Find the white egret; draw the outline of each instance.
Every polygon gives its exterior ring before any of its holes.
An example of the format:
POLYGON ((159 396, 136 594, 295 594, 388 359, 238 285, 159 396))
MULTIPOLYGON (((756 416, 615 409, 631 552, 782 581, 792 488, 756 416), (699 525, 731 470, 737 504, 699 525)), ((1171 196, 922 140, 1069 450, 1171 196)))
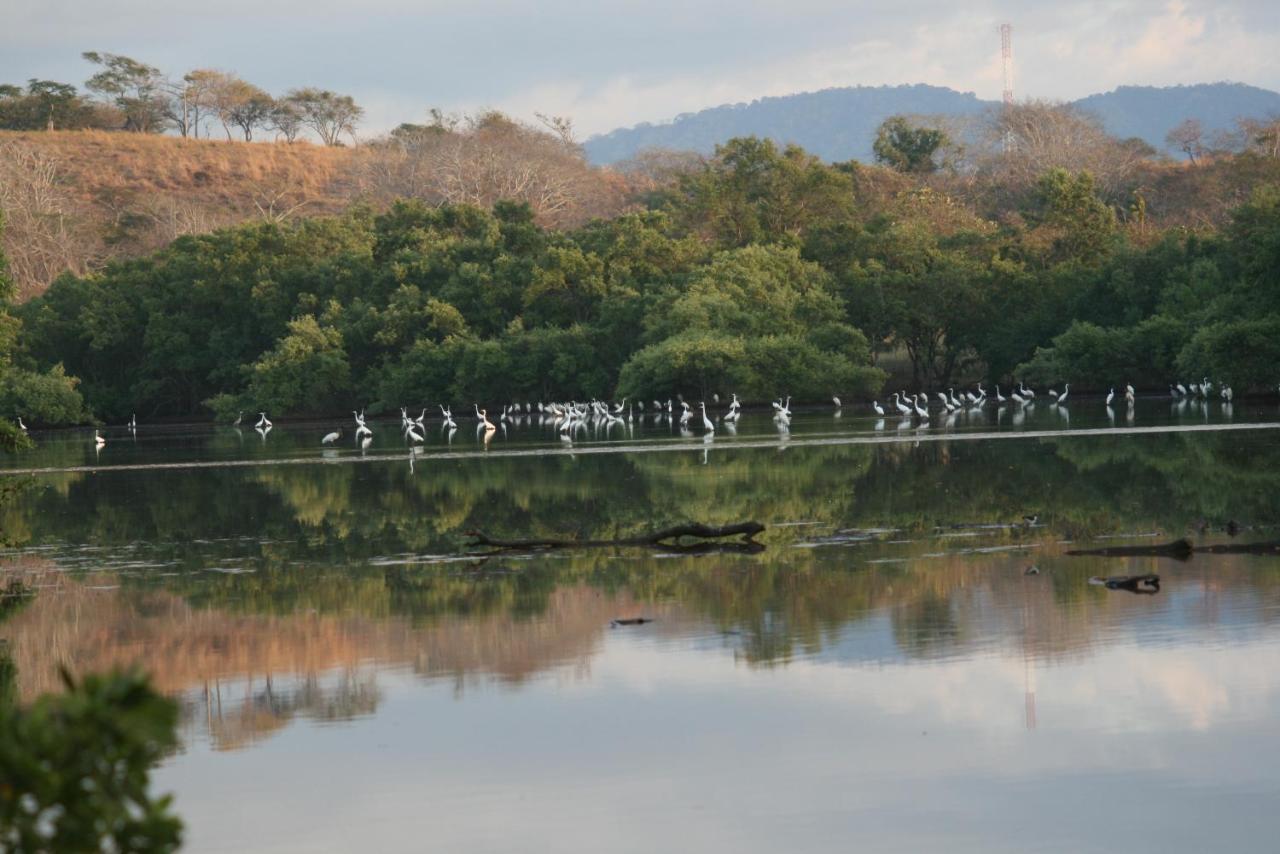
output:
POLYGON ((239 411, 236 418, 233 423, 233 427, 239 427, 242 422, 243 411, 239 411))
POLYGON ((136 418, 136 414, 131 414, 131 420, 128 427, 132 430, 136 430, 137 426, 136 418))
POLYGON ((341 430, 335 431, 326 434, 322 439, 322 444, 326 445, 335 443, 341 436, 341 430))
POLYGON ((362 450, 367 449, 370 445, 372 441, 372 433, 370 433, 361 440, 360 446, 362 450))
POLYGON ((479 411, 480 417, 484 427, 485 432, 487 435, 493 433, 496 429, 495 425, 488 420, 487 415, 487 410, 482 409, 477 411, 479 411))
POLYGON ((911 412, 911 408, 905 405, 900 399, 900 393, 896 392, 894 394, 894 403, 901 415, 908 416, 911 412))
POLYGON ((832 400, 836 408, 841 408, 842 404, 840 398, 837 396, 832 396, 832 400))
POLYGON ((702 414, 702 421, 704 430, 709 434, 714 433, 714 426, 707 416, 706 411, 705 402, 701 402, 700 406, 702 414))
POLYGON ((929 414, 927 409, 921 406, 919 398, 913 398, 915 414, 923 421, 929 419, 929 414))
POLYGON ((872 407, 877 416, 884 416, 885 413, 883 408, 879 405, 877 401, 873 400, 872 407))
POLYGON ((1107 407, 1110 407, 1114 399, 1114 388, 1111 388, 1106 398, 1105 402, 1107 407))
POLYGON ((424 442, 423 436, 416 432, 412 425, 405 430, 406 438, 414 444, 420 444, 424 442))
POLYGON ((256 428, 269 428, 272 426, 272 422, 267 417, 265 412, 260 412, 260 418, 255 425, 256 428))
POLYGON ((1001 394, 999 388, 998 383, 995 387, 997 404, 998 403, 1002 404, 1005 403, 1007 399, 1001 394))
POLYGON ((99 431, 95 429, 94 434, 95 444, 99 449, 106 444, 106 439, 100 435, 99 431))
POLYGON ((1064 385, 1064 389, 1062 393, 1058 397, 1056 403, 1060 406, 1066 403, 1069 393, 1069 383, 1064 385))
POLYGON ((28 429, 19 415, 17 418, 17 423, 20 429, 23 433, 27 433, 28 429))

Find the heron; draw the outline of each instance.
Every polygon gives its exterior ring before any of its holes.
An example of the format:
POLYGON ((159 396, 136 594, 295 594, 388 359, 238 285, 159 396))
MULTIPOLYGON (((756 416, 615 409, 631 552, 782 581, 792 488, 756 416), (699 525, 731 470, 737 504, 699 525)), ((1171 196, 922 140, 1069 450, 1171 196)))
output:
POLYGON ((256 428, 269 428, 272 426, 272 422, 267 417, 265 412, 260 412, 260 418, 255 425, 256 428))
POLYGON ((326 445, 335 443, 341 436, 341 429, 328 433, 322 439, 322 444, 326 445))

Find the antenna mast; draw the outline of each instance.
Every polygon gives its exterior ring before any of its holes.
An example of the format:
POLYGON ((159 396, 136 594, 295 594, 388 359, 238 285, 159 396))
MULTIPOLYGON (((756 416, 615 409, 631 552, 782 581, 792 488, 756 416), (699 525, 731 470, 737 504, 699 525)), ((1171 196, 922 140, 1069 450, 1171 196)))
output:
POLYGON ((1003 103, 1007 106, 1013 104, 1013 82, 1012 77, 1013 69, 1012 46, 1012 28, 1010 24, 1004 23, 1000 27, 1003 75, 1003 103))

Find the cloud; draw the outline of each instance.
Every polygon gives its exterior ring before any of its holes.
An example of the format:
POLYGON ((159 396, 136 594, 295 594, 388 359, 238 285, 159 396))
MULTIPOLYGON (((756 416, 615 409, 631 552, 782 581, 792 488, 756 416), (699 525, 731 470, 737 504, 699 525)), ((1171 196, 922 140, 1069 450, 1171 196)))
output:
POLYGON ((583 132, 670 118, 683 111, 830 86, 933 83, 997 99, 1001 86, 997 25, 1009 14, 1014 27, 1015 88, 1019 95, 1069 99, 1127 84, 1169 84, 1230 79, 1280 89, 1280 5, 1256 0, 1131 0, 1121 3, 1098 0, 1027 0, 1014 9, 986 0, 960 6, 933 0, 913 4, 816 0, 746 4, 729 0, 628 0, 519 2, 515 0, 366 0, 357 7, 340 0, 233 0, 213 5, 193 0, 18 0, 0 34, 0 81, 20 81, 32 76, 79 82, 89 75, 79 52, 92 48, 130 54, 175 73, 202 66, 229 68, 275 92, 310 83, 351 93, 370 108, 366 131, 385 130, 402 121, 420 119, 429 105, 464 111, 499 106, 528 119, 534 111, 572 115, 583 132))

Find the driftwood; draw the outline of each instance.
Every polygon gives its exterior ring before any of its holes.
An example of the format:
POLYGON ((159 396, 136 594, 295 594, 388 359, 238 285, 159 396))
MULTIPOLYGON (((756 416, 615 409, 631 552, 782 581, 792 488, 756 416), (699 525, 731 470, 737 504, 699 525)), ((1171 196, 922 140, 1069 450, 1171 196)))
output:
POLYGON ((1065 554, 1073 556, 1138 557, 1168 557, 1180 560, 1187 560, 1197 553, 1224 555, 1239 554, 1280 556, 1280 541, 1272 541, 1242 544, 1217 544, 1196 547, 1185 538, 1163 544, 1114 547, 1091 549, 1069 550, 1065 554))
POLYGON ((753 540, 754 536, 764 530, 764 525, 752 521, 724 526, 709 526, 696 523, 673 526, 642 536, 601 540, 565 539, 507 539, 491 537, 480 531, 470 531, 466 534, 472 538, 469 547, 486 546, 498 550, 524 551, 569 548, 587 548, 633 546, 669 549, 692 553, 722 551, 753 553, 764 549, 763 545, 753 540), (736 543, 681 543, 682 538, 694 538, 702 540, 727 538, 741 535, 744 541, 736 543))
POLYGON ((1110 590, 1123 590, 1134 593, 1152 595, 1158 593, 1160 589, 1160 576, 1153 574, 1131 576, 1095 577, 1089 579, 1089 584, 1104 586, 1110 590))

